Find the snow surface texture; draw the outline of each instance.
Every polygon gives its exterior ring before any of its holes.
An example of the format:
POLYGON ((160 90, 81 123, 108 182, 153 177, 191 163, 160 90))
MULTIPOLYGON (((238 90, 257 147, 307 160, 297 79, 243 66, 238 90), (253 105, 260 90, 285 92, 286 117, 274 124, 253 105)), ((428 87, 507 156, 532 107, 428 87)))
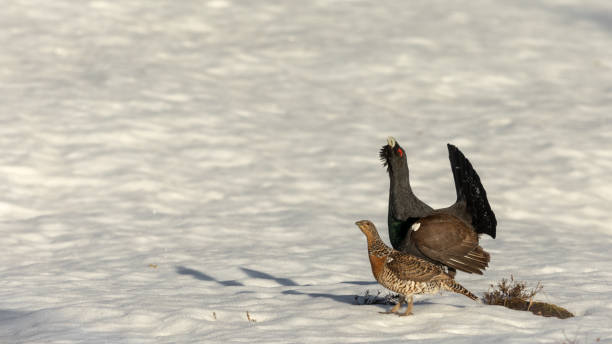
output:
POLYGON ((255 343, 396 343, 414 340, 423 343, 561 343, 566 337, 584 343, 612 341, 612 16, 610 1, 227 1, 49 1, 17 0, 3 3, 0 20, 0 343, 255 343), (456 280, 480 296, 495 281, 513 274, 518 279, 545 285, 539 300, 562 305, 577 316, 563 321, 474 302, 463 296, 449 293, 416 297, 413 317, 378 314, 388 306, 354 304, 354 296, 383 289, 374 282, 366 257, 365 238, 353 223, 359 219, 373 219, 387 243, 386 222, 388 178, 377 156, 388 135, 394 135, 408 152, 415 192, 435 208, 450 205, 455 197, 445 143, 454 143, 466 154, 480 174, 499 222, 497 239, 482 238, 493 259, 484 276, 459 273, 456 280))

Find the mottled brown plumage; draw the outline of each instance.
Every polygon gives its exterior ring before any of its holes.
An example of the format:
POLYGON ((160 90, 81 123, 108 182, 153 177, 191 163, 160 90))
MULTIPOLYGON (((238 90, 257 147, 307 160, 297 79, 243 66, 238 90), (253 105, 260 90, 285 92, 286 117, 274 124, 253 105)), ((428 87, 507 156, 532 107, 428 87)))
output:
POLYGON ((388 313, 396 313, 404 302, 408 303, 406 311, 400 315, 411 315, 413 294, 430 294, 443 290, 447 290, 462 294, 476 301, 477 297, 455 281, 452 276, 446 273, 442 267, 425 260, 406 253, 400 252, 389 247, 381 240, 373 223, 367 220, 357 221, 356 224, 366 236, 368 245, 368 251, 372 272, 376 280, 385 287, 402 295, 400 300, 388 313), (405 302, 408 295, 409 301, 405 302))

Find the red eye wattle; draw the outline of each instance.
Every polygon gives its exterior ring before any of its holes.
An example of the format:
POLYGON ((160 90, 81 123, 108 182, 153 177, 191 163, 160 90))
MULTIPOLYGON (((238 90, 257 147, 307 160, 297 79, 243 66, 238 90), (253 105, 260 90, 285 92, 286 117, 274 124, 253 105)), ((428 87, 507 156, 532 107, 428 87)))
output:
POLYGON ((404 156, 403 155, 403 150, 402 149, 398 149, 397 151, 400 157, 404 156))

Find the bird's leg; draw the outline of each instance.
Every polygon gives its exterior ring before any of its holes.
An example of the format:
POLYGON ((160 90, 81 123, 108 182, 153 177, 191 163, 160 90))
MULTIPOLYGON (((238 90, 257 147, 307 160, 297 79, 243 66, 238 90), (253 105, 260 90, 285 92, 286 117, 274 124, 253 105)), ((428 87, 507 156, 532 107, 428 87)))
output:
POLYGON ((405 301, 405 297, 402 295, 401 297, 400 295, 400 300, 397 302, 395 306, 388 311, 384 312, 380 312, 378 313, 385 314, 390 314, 397 313, 401 306, 405 301))
POLYGON ((412 315, 413 303, 413 297, 412 294, 409 298, 409 300, 407 303, 407 307, 405 312, 397 315, 401 316, 405 316, 412 315))

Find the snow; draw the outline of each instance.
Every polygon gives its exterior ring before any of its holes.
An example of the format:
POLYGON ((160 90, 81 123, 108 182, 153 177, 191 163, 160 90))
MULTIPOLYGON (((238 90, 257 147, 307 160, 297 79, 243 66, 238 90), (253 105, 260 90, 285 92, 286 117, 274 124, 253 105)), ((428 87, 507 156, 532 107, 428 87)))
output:
POLYGON ((612 228, 612 44, 612 8, 607 1, 588 0, 487 2, 409 1, 119 1, 18 0, 4 3, 0 20, 0 343, 394 343, 413 340, 422 343, 557 343, 576 338, 580 343, 612 342, 612 228), (480 296, 493 282, 512 274, 518 279, 545 285, 539 300, 564 306, 577 316, 566 321, 480 304, 456 294, 418 296, 410 318, 378 314, 388 306, 354 304, 354 296, 380 290, 369 270, 364 237, 353 222, 372 219, 386 242, 387 175, 376 155, 392 134, 408 153, 414 192, 434 207, 448 206, 455 198, 445 144, 455 144, 469 157, 482 179, 499 222, 497 239, 483 238, 482 246, 492 254, 492 263, 483 276, 459 273, 456 280, 480 296))

